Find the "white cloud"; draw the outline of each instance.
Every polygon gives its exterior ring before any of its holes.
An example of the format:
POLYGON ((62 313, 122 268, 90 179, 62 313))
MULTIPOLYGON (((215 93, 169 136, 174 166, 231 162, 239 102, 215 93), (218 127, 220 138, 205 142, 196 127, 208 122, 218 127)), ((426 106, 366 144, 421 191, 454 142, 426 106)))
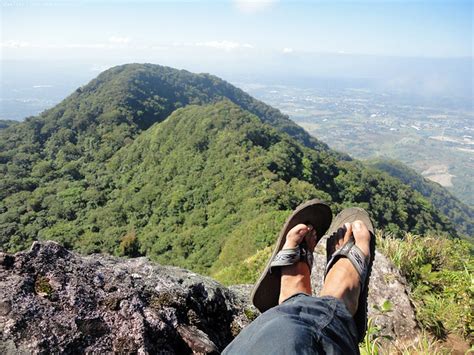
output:
POLYGON ((285 47, 287 48, 283 48, 282 52, 286 54, 293 53, 294 49, 293 51, 293 48, 291 48, 285 47))
POLYGON ((168 50, 169 48, 168 46, 158 45, 154 45, 150 47, 149 48, 145 46, 141 49, 148 49, 162 51, 168 50))
POLYGON ((57 48, 70 48, 89 49, 94 49, 111 48, 111 46, 102 43, 92 44, 70 43, 72 44, 68 44, 59 46, 54 46, 57 48))
POLYGON ((131 39, 130 37, 122 36, 112 36, 108 38, 109 42, 114 44, 125 45, 129 43, 130 43, 131 39))
POLYGON ((175 41, 173 42, 172 42, 171 46, 176 47, 191 47, 197 45, 196 43, 187 42, 183 42, 175 41))
POLYGON ((271 7, 272 5, 278 1, 279 0, 233 0, 234 4, 236 8, 242 12, 247 13, 256 13, 267 9, 271 7))
POLYGON ((0 47, 11 48, 23 48, 32 47, 32 45, 30 42, 13 40, 7 40, 9 41, 2 42, 0 43, 0 47))
POLYGON ((129 37, 123 37, 111 36, 107 41, 94 43, 80 43, 75 42, 65 43, 56 43, 40 42, 36 43, 19 40, 9 40, 0 42, 0 47, 11 50, 34 49, 55 49, 59 50, 64 49, 91 50, 126 50, 159 51, 166 51, 176 49, 186 49, 191 50, 197 47, 207 48, 229 52, 240 50, 248 50, 256 47, 248 43, 225 40, 217 41, 219 40, 196 42, 173 42, 170 44, 162 44, 158 43, 152 44, 137 44, 129 37))
POLYGON ((8 40, 0 43, 0 47, 5 48, 18 49, 25 48, 48 49, 109 49, 124 48, 129 42, 131 38, 125 37, 110 37, 109 42, 105 43, 63 43, 59 44, 47 43, 34 43, 26 41, 18 40, 8 40))
POLYGON ((201 47, 208 47, 217 49, 221 49, 226 51, 230 51, 238 49, 250 49, 254 48, 253 46, 247 43, 242 43, 224 40, 222 41, 215 41, 199 42, 195 43, 196 46, 201 47))

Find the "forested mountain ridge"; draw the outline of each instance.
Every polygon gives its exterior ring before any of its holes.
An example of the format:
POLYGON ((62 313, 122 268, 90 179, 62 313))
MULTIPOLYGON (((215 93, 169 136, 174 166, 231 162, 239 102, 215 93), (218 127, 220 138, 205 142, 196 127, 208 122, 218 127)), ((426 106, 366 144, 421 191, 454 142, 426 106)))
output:
POLYGON ((282 114, 221 80, 207 74, 199 75, 160 66, 131 64, 110 69, 54 107, 40 115, 0 131, 0 248, 13 251, 27 247, 35 239, 53 239, 85 252, 101 251, 129 255, 145 254, 164 263, 179 265, 204 273, 239 262, 272 243, 278 229, 288 212, 304 199, 318 197, 331 203, 334 212, 347 205, 359 205, 369 209, 378 226, 396 233, 404 230, 422 233, 430 230, 455 236, 463 231, 456 227, 423 196, 398 180, 331 150, 313 138, 282 114))
MULTIPOLYGON (((316 140, 279 111, 251 97, 241 90, 218 78, 208 74, 193 74, 187 71, 149 64, 129 64, 112 68, 102 73, 88 84, 78 89, 59 104, 36 117, 29 117, 21 124, 12 126, 2 134, 0 142, 0 162, 14 161, 18 162, 15 177, 28 178, 38 158, 49 161, 60 159, 63 163, 77 161, 81 157, 87 162, 104 162, 122 146, 131 142, 141 130, 164 119, 177 108, 190 104, 202 104, 214 102, 226 98, 258 116, 263 120, 289 133, 295 138, 314 148, 327 149, 326 145, 316 140)), ((4 190, 17 191, 23 189, 10 186, 15 180, 8 181, 0 193, 0 197, 4 196, 4 190)), ((338 155, 341 159, 349 156, 338 155)), ((47 166, 42 164, 38 169, 47 166)))
POLYGON ((0 119, 0 130, 4 129, 8 127, 18 123, 18 121, 10 120, 4 120, 0 119))
POLYGON ((427 179, 406 165, 398 161, 389 159, 379 159, 368 161, 369 165, 386 172, 420 193, 431 201, 434 207, 438 209, 448 217, 456 225, 461 226, 460 231, 470 236, 474 235, 474 223, 465 224, 465 221, 474 221, 474 210, 460 200, 446 189, 437 183, 427 179))
POLYGON ((319 147, 326 149, 327 145, 317 140, 292 121, 278 110, 255 99, 243 91, 219 78, 209 74, 194 74, 187 71, 151 64, 128 64, 111 68, 103 73, 86 85, 78 89, 61 103, 53 108, 44 112, 41 117, 57 117, 61 126, 67 125, 79 131, 89 128, 90 124, 126 123, 138 130, 145 129, 156 122, 160 122, 176 109, 191 104, 202 104, 215 102, 226 98, 248 111, 256 115, 265 122, 286 132, 306 145, 314 148, 319 147))

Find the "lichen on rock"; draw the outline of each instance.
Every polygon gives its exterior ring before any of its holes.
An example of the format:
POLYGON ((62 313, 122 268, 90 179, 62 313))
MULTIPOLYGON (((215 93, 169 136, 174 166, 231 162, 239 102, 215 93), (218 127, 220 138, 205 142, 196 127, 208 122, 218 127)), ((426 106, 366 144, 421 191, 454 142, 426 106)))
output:
POLYGON ((149 261, 145 258, 123 259, 104 255, 80 256, 53 242, 35 242, 29 251, 10 255, 2 253, 0 257, 0 287, 2 294, 0 301, 0 327, 2 334, 0 341, 0 353, 139 353, 185 354, 190 353, 219 353, 249 321, 239 298, 228 289, 211 279, 179 268, 158 265, 149 261))

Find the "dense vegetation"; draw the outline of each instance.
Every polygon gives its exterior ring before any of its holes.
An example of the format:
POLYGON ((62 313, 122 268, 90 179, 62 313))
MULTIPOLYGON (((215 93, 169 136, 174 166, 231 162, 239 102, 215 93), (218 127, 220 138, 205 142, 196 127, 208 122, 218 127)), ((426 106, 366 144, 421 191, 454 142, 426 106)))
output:
POLYGON ((3 129, 4 129, 8 127, 18 123, 18 121, 8 120, 0 120, 0 130, 3 129))
POLYGON ((425 178, 404 164, 394 160, 381 159, 370 161, 370 165, 385 172, 398 179, 403 183, 413 188, 431 201, 433 205, 449 218, 453 223, 461 234, 472 236, 474 233, 474 223, 472 223, 474 216, 474 210, 462 202, 440 185, 425 178), (471 221, 471 223, 466 223, 466 221, 471 221))
MULTIPOLYGON (((335 213, 345 206, 358 205, 368 209, 379 226, 396 235, 404 231, 424 233, 429 231, 456 236, 461 232, 433 203, 433 196, 425 197, 398 179, 333 151, 306 133, 278 111, 252 98, 240 90, 217 78, 206 74, 199 75, 160 66, 135 64, 111 68, 53 108, 36 117, 0 130, 0 248, 11 251, 27 248, 34 239, 53 239, 84 252, 105 252, 132 256, 145 254, 163 263, 179 265, 204 273, 213 273, 236 265, 272 243, 281 224, 290 210, 305 199, 317 197, 330 202, 335 213)), ((460 224, 471 223, 460 216, 460 224)))

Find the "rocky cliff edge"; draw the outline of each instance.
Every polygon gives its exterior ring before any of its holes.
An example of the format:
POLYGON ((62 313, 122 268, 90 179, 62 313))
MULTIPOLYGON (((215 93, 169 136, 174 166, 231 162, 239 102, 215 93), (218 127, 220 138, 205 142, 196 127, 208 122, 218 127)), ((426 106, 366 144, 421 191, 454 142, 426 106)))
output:
POLYGON ((11 255, 0 253, 0 326, 2 336, 0 343, 0 353, 158 353, 162 354, 219 353, 248 322, 245 307, 235 294, 211 279, 178 268, 151 263, 146 258, 122 259, 101 255, 85 257, 69 251, 55 242, 35 242, 29 251, 11 255))
MULTIPOLYGON (((11 255, 0 252, 0 354, 35 353, 112 353, 207 354, 218 353, 259 313, 249 302, 250 285, 240 285, 227 288, 211 279, 180 268, 155 264, 144 258, 124 259, 103 255, 82 256, 68 250, 54 242, 35 242, 29 251, 11 255)), ((399 340, 413 339, 418 333, 413 307, 408 296, 406 283, 399 273, 383 255, 377 253, 370 282, 369 311, 383 334, 399 340), (388 299, 394 307, 391 311, 382 313, 374 307, 381 304, 388 299)), ((315 295, 321 287, 322 275, 318 270, 325 270, 324 241, 316 250, 312 281, 315 295)))

